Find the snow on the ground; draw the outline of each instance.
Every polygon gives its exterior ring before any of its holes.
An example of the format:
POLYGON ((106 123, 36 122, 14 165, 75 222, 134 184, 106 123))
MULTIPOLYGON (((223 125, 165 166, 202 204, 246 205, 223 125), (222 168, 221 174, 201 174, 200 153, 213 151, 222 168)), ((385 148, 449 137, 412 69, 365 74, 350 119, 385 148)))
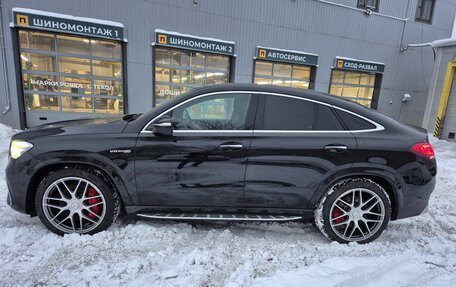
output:
POLYGON ((90 236, 71 235, 60 237, 51 233, 38 220, 16 212, 6 205, 7 187, 5 181, 4 168, 7 163, 7 151, 10 137, 15 131, 0 125, 0 286, 116 286, 120 285, 175 286, 436 286, 452 286, 456 280, 456 143, 433 140, 438 160, 438 185, 431 198, 429 213, 418 217, 392 222, 384 234, 373 243, 365 245, 331 243, 322 236, 313 225, 301 223, 214 223, 194 224, 125 219, 119 221, 106 231, 90 236))

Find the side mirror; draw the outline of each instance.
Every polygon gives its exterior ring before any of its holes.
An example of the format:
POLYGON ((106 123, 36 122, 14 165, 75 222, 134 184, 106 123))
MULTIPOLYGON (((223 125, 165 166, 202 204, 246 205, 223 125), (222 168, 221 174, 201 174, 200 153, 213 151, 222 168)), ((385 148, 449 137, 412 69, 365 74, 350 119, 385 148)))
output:
POLYGON ((153 133, 156 135, 171 136, 173 132, 173 129, 172 120, 170 116, 163 116, 163 117, 153 124, 153 133))

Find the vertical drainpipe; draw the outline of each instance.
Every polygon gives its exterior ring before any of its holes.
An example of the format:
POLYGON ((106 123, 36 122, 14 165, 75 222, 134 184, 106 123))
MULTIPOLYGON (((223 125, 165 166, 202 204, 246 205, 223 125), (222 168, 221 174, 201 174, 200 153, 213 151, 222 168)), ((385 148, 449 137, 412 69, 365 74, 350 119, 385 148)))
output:
POLYGON ((0 1, 0 36, 2 60, 3 65, 2 66, 5 85, 6 99, 6 105, 3 110, 2 115, 6 114, 11 108, 10 88, 9 87, 9 79, 7 71, 7 65, 6 50, 4 36, 3 14, 2 4, 1 0, 0 1))

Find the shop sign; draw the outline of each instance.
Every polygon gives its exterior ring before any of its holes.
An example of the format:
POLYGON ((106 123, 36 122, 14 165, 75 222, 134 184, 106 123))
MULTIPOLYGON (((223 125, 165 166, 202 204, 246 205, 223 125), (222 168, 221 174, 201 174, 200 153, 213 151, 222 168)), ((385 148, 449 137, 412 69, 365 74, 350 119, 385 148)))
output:
POLYGON ((339 69, 351 70, 355 71, 364 72, 379 73, 383 73, 386 66, 382 63, 372 62, 363 61, 352 59, 337 57, 335 59, 335 67, 339 69))
MULTIPOLYGON (((67 15, 50 13, 40 11, 32 12, 36 10, 16 8, 13 11, 14 26, 19 27, 36 29, 56 32, 60 32, 88 36, 119 40, 123 40, 123 28, 120 23, 119 26, 109 25, 110 21, 95 20, 95 22, 81 21, 81 17, 76 17, 67 15)), ((83 18, 89 20, 91 19, 85 18, 83 18)))
MULTIPOLYGON (((31 79, 29 84, 40 86, 59 87, 74 88, 81 89, 86 88, 90 90, 92 89, 92 84, 83 84, 79 83, 58 81, 46 80, 37 80, 31 79)), ((99 85, 95 84, 93 87, 96 89, 107 91, 112 91, 114 90, 114 86, 110 85, 99 85)))
POLYGON ((156 45, 173 47, 178 48, 187 49, 205 52, 224 54, 233 56, 235 53, 235 43, 211 38, 205 38, 172 32, 160 30, 155 30, 155 43, 156 45))
POLYGON ((289 63, 296 64, 312 65, 316 66, 318 62, 318 55, 314 54, 304 53, 297 51, 284 50, 257 46, 256 49, 256 58, 258 59, 289 63))

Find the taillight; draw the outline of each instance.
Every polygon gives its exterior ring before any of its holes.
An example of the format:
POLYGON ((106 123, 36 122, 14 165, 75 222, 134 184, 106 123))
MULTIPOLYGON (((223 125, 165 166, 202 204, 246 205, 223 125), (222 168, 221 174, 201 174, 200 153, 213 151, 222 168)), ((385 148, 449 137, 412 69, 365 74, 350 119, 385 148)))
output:
POLYGON ((426 157, 424 158, 432 159, 435 157, 435 153, 431 144, 429 143, 415 143, 410 149, 412 152, 419 156, 426 157))

